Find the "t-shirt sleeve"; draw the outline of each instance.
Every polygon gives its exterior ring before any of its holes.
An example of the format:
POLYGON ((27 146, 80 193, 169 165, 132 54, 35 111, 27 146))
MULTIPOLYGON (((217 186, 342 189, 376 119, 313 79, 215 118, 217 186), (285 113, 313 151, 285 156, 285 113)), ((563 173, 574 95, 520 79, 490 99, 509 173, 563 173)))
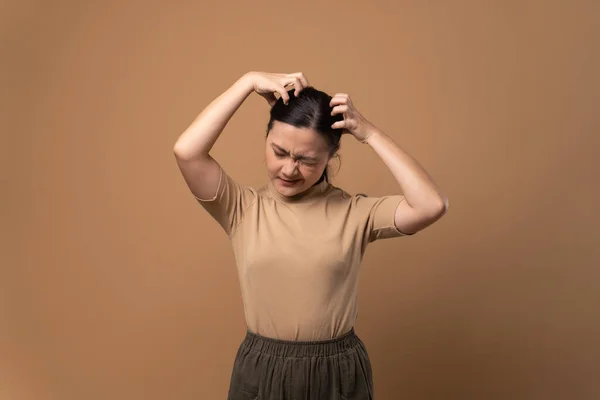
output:
POLYGON ((211 215, 230 237, 234 234, 238 226, 243 220, 245 211, 256 201, 257 193, 253 188, 243 185, 237 182, 220 167, 220 177, 217 191, 214 197, 210 199, 201 199, 196 196, 194 196, 198 203, 211 215))
POLYGON ((415 233, 404 233, 397 229, 394 221, 396 209, 401 202, 405 201, 404 195, 393 195, 378 197, 371 197, 360 194, 357 197, 357 203, 361 205, 364 212, 364 222, 365 233, 369 243, 377 240, 412 235, 415 233))

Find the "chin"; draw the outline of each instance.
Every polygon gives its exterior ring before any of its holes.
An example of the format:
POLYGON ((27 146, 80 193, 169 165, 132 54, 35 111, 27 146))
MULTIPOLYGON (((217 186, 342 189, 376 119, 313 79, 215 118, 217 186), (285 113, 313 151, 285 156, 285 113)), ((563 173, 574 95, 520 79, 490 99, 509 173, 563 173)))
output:
POLYGON ((301 192, 301 191, 294 189, 283 188, 279 190, 281 194, 288 197, 292 197, 301 192))
POLYGON ((294 186, 287 186, 283 184, 281 180, 277 178, 277 184, 276 186, 278 187, 279 191, 288 196, 292 196, 296 194, 301 193, 304 189, 304 182, 302 182, 294 186))

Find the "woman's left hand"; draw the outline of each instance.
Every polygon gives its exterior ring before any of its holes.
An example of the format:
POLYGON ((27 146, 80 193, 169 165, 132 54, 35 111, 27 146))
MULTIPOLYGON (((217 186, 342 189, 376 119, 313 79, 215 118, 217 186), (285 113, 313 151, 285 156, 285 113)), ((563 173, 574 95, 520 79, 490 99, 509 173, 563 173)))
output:
POLYGON ((333 109, 330 115, 342 114, 344 119, 345 120, 336 122, 331 127, 335 129, 344 129, 348 133, 352 135, 361 142, 365 143, 372 133, 373 125, 363 117, 354 106, 348 94, 338 93, 331 100, 330 105, 333 109))

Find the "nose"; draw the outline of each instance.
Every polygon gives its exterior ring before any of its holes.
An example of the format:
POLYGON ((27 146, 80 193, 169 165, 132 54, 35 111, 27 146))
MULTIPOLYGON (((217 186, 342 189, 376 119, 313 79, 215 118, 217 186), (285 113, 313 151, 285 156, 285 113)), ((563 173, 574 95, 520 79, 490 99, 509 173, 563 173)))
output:
POLYGON ((296 175, 297 164, 298 163, 293 160, 286 160, 286 161, 282 169, 282 172, 285 177, 290 178, 294 178, 297 174, 296 175))

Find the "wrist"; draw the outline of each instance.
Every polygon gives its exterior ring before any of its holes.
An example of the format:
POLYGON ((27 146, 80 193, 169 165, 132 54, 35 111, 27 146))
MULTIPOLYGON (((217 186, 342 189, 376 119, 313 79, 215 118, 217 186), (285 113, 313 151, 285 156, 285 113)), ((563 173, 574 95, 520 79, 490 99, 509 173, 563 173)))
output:
POLYGON ((369 144, 369 140, 376 135, 380 133, 380 132, 376 127, 369 123, 367 123, 364 130, 363 131, 362 139, 359 139, 359 142, 363 144, 369 144))
POLYGON ((242 88, 248 95, 254 91, 254 72, 252 71, 253 72, 248 72, 243 75, 236 81, 235 85, 236 85, 242 88))

